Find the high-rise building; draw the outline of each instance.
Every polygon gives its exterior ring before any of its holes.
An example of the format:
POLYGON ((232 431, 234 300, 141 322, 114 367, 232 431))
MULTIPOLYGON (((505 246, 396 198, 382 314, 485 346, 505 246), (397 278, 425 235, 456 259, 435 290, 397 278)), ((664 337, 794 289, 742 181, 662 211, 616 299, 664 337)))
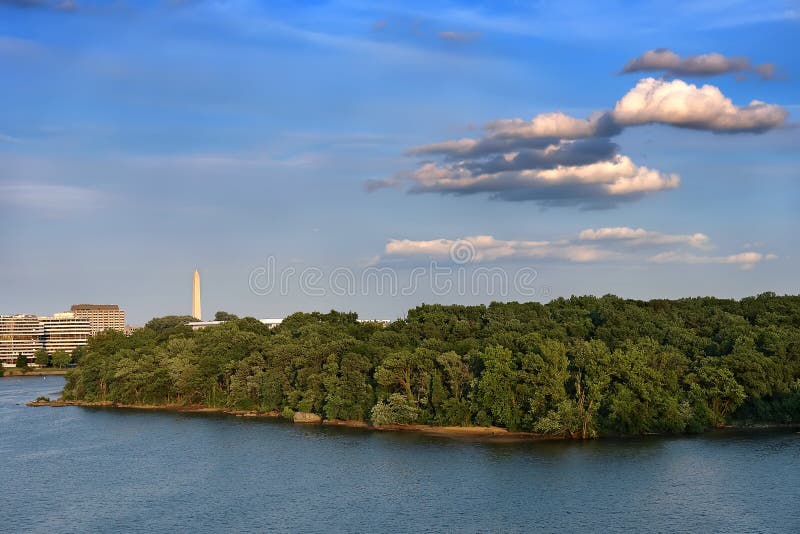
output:
POLYGON ((21 354, 25 356, 30 364, 34 362, 34 352, 42 347, 43 327, 37 316, 20 314, 22 315, 0 315, 0 365, 11 367, 16 365, 17 357, 21 354))
POLYGON ((120 309, 118 305, 104 304, 76 304, 71 306, 71 311, 76 318, 87 319, 90 325, 92 335, 107 329, 112 329, 125 332, 125 326, 126 316, 125 311, 120 309))
POLYGON ((201 302, 200 276, 197 268, 194 273, 193 280, 192 303, 192 316, 198 321, 202 321, 201 302))
POLYGON ((42 342, 42 346, 51 354, 58 350, 63 350, 70 354, 77 347, 86 345, 88 339, 91 334, 91 327, 88 319, 76 317, 74 313, 70 312, 57 313, 52 316, 42 316, 38 317, 43 329, 42 342))

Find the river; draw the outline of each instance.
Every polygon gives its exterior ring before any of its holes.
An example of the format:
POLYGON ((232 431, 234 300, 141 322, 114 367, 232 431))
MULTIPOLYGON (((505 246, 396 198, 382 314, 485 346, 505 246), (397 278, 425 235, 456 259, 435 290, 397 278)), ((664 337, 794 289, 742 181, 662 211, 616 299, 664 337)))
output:
POLYGON ((571 442, 483 443, 405 433, 380 433, 354 429, 299 426, 287 422, 217 415, 68 407, 26 407, 24 403, 41 395, 57 398, 64 378, 54 377, 0 378, 0 492, 0 530, 10 532, 200 532, 277 531, 281 532, 566 531, 800 532, 800 434, 793 431, 727 432, 700 436, 571 442))

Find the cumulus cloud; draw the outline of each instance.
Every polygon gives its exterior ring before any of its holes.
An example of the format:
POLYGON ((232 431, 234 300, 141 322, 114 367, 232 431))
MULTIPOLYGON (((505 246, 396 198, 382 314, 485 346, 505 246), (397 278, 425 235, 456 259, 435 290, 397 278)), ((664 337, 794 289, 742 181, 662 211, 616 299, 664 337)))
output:
MULTIPOLYGON (((434 192, 458 195, 489 193, 494 197, 506 200, 537 200, 544 204, 580 204, 586 207, 602 207, 649 193, 679 187, 680 177, 676 174, 667 174, 636 164, 626 156, 617 155, 610 159, 581 165, 548 165, 543 168, 515 168, 517 155, 509 158, 507 164, 514 170, 501 170, 494 168, 489 172, 475 172, 463 163, 441 165, 433 162, 425 163, 410 174, 401 174, 387 180, 368 183, 368 187, 376 188, 409 184, 409 191, 416 193, 427 193, 434 192)), ((499 166, 495 161, 487 165, 499 166)))
POLYGON ((705 85, 701 87, 678 80, 669 81, 647 78, 642 80, 617 102, 612 112, 614 121, 621 126, 632 126, 653 123, 665 124, 680 127, 728 133, 745 132, 762 132, 782 126, 788 114, 786 110, 777 105, 754 100, 744 107, 737 106, 716 87, 711 85, 705 85))
POLYGON ((490 122, 485 127, 491 137, 532 138, 552 138, 573 139, 589 137, 608 136, 616 135, 620 130, 608 113, 600 111, 592 114, 586 119, 575 118, 560 112, 541 113, 529 121, 525 121, 521 119, 501 119, 490 122))
POLYGON ((743 73, 752 72, 764 79, 771 79, 775 72, 775 65, 768 63, 753 65, 747 57, 731 57, 716 53, 688 56, 683 58, 666 47, 648 51, 636 58, 629 60, 623 69, 621 73, 630 73, 651 71, 661 71, 674 76, 711 76, 732 73, 743 73))
POLYGON ((425 258, 455 262, 460 264, 490 262, 513 259, 532 259, 583 263, 604 261, 623 262, 636 264, 649 263, 722 264, 736 265, 744 269, 750 269, 760 262, 777 259, 776 255, 748 252, 720 256, 698 255, 696 250, 711 248, 710 238, 703 233, 685 234, 672 234, 630 227, 587 228, 572 237, 533 241, 527 240, 503 240, 490 235, 479 235, 457 239, 443 238, 427 240, 393 239, 387 242, 381 260, 388 260, 402 258, 425 258), (652 248, 661 248, 660 252, 653 255, 652 248))
POLYGON ((546 205, 578 205, 585 208, 601 208, 615 206, 621 201, 639 198, 647 194, 677 188, 681 182, 678 175, 634 164, 610 139, 626 128, 648 124, 657 124, 729 134, 745 132, 758 133, 783 126, 789 113, 779 106, 755 100, 744 106, 737 106, 716 87, 709 85, 698 86, 678 80, 669 81, 645 78, 618 100, 611 110, 595 112, 583 119, 560 112, 542 113, 527 121, 519 118, 495 120, 485 125, 483 136, 450 140, 414 147, 407 151, 408 155, 426 158, 414 171, 405 171, 388 178, 368 180, 365 189, 370 192, 387 187, 405 188, 410 193, 470 194, 487 193, 493 198, 511 201, 531 200, 546 205))

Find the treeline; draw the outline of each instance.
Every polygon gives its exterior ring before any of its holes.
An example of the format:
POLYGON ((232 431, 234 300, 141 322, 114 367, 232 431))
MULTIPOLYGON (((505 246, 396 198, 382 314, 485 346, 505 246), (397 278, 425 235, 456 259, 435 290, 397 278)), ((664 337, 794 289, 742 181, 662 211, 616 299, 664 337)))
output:
POLYGON ((609 296, 557 299, 547 303, 494 303, 488 306, 423 305, 409 311, 407 318, 387 325, 357 322, 355 313, 294 314, 273 330, 254 319, 225 315, 229 322, 194 332, 183 324, 192 318, 174 316, 154 319, 128 338, 112 330, 92 337, 77 367, 68 373, 64 396, 69 399, 140 404, 196 404, 243 409, 315 412, 328 419, 369 420, 376 424, 415 423, 438 425, 496 425, 512 429, 587 438, 600 435, 699 431, 731 422, 800 423, 800 297, 768 293, 738 301, 712 298, 640 301, 609 296))

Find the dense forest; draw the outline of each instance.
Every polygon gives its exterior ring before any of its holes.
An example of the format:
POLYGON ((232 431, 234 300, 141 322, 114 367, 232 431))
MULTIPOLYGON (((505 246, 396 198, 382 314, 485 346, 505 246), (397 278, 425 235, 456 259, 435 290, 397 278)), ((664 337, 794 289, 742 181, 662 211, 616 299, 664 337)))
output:
POLYGON ((272 330, 253 318, 240 318, 220 312, 224 324, 195 331, 183 325, 190 318, 173 316, 153 319, 129 338, 110 330, 92 337, 76 368, 68 372, 64 399, 143 404, 201 405, 249 410, 317 413, 328 419, 369 420, 374 424, 413 423, 436 425, 495 425, 517 430, 585 438, 601 435, 693 432, 730 423, 800 423, 800 296, 779 296, 769 293, 737 301, 712 298, 640 301, 611 296, 559 298, 548 303, 493 303, 487 306, 425 305, 410 310, 406 318, 387 325, 358 321, 355 313, 294 313, 272 330))

